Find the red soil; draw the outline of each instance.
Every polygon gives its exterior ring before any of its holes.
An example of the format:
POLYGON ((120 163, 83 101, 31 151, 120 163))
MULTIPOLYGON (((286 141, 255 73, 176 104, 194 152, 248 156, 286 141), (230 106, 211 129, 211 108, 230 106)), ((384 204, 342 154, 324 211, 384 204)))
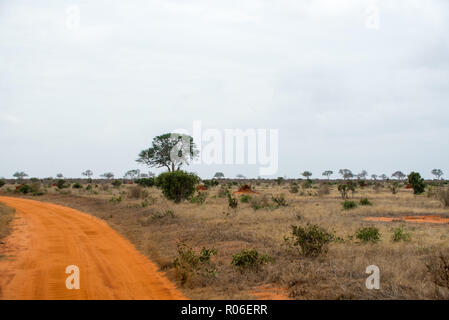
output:
POLYGON ((449 218, 442 218, 441 216, 435 215, 431 215, 427 216, 415 216, 397 217, 399 218, 393 217, 370 217, 363 219, 367 221, 388 222, 406 222, 425 223, 444 224, 448 224, 449 222, 449 218))
POLYGON ((255 194, 256 192, 250 189, 252 188, 248 185, 246 183, 245 185, 241 186, 238 191, 234 192, 234 194, 255 194))

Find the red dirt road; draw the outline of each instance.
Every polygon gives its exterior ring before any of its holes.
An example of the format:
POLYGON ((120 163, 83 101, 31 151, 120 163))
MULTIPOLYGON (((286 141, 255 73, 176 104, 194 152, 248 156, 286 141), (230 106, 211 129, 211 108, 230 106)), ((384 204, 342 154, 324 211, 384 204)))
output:
POLYGON ((16 198, 0 197, 0 202, 16 209, 16 219, 12 222, 13 233, 4 240, 5 244, 0 244, 0 255, 6 256, 0 263, 0 299, 87 299, 91 300, 102 299, 153 299, 164 300, 185 298, 163 274, 159 272, 154 264, 136 250, 134 246, 107 225, 104 221, 76 210, 52 204, 16 198), (80 289, 66 289, 66 279, 71 275, 64 273, 68 265, 77 265, 80 271, 80 289))

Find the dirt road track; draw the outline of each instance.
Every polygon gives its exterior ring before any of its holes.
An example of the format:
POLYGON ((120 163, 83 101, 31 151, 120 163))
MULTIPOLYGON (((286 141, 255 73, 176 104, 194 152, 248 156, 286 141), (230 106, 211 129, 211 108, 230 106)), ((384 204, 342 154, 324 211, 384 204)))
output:
POLYGON ((16 209, 16 218, 13 222, 14 232, 4 240, 5 244, 0 245, 0 254, 7 255, 6 259, 0 260, 0 299, 161 299, 184 299, 183 295, 174 286, 157 268, 154 264, 141 254, 125 239, 107 225, 104 221, 76 210, 56 205, 30 200, 5 197, 0 197, 0 202, 16 209), (67 289, 65 283, 68 276, 65 272, 68 265, 77 265, 80 270, 80 290, 67 289))

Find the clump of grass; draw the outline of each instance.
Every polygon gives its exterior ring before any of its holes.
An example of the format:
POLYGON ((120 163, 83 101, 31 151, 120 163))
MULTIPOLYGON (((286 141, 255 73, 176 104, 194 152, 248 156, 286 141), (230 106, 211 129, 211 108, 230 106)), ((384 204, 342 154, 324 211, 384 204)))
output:
POLYGON ((118 204, 122 202, 122 198, 121 196, 115 197, 117 196, 112 196, 110 200, 108 201, 113 204, 118 204))
POLYGON ((229 191, 228 189, 227 192, 228 204, 229 208, 236 209, 237 209, 238 205, 238 200, 234 197, 233 197, 229 191))
POLYGON ((245 249, 235 254, 231 257, 233 258, 231 264, 241 269, 257 269, 261 266, 265 264, 273 261, 273 259, 267 255, 259 253, 256 249, 245 249))
POLYGON ((364 243, 375 243, 379 241, 380 241, 381 235, 377 227, 365 227, 365 228, 361 228, 356 232, 355 237, 359 240, 364 243))
POLYGON ((251 208, 255 210, 257 210, 265 208, 271 208, 271 206, 267 197, 265 195, 261 197, 253 197, 250 202, 251 208))
POLYGON ((273 198, 272 199, 272 200, 276 206, 277 207, 284 207, 288 206, 288 204, 283 194, 279 194, 281 195, 271 197, 273 198))
POLYGON ((362 206, 372 206, 372 203, 368 200, 370 199, 364 198, 362 198, 359 203, 362 206))
POLYGON ((0 239, 10 234, 11 230, 10 226, 9 225, 10 223, 13 219, 15 211, 13 208, 10 208, 0 203, 0 239))
POLYGON ((345 210, 350 210, 356 208, 357 206, 356 202, 347 200, 343 202, 342 205, 345 210))
POLYGON ((437 192, 437 198, 440 200, 444 207, 449 207, 449 188, 440 188, 437 192))
POLYGON ((404 226, 403 226, 393 229, 393 233, 392 240, 395 242, 405 241, 409 241, 411 238, 411 237, 410 233, 409 233, 404 230, 404 226))
POLYGON ((429 260, 426 264, 427 271, 430 276, 432 282, 438 287, 445 288, 443 289, 449 290, 449 257, 441 252, 438 254, 434 254, 430 256, 429 260))

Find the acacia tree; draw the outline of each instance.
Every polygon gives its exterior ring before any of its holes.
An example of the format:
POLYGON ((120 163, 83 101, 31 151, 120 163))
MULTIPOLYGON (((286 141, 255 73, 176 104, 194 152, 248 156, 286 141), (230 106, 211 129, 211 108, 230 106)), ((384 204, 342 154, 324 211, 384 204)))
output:
POLYGON ((383 180, 388 180, 388 176, 386 174, 382 174, 381 176, 380 174, 380 179, 383 180))
POLYGON ((59 179, 62 179, 64 177, 62 173, 59 173, 55 176, 59 179))
POLYGON ((195 145, 192 137, 187 135, 174 133, 167 133, 153 138, 152 145, 150 148, 141 151, 138 156, 137 162, 148 166, 157 168, 166 167, 170 173, 180 169, 184 164, 188 165, 193 160, 198 157, 199 152, 195 145))
POLYGON ((366 178, 368 174, 369 173, 365 170, 362 170, 358 175, 357 173, 357 178, 360 179, 366 179, 366 178))
POLYGON ((377 180, 378 175, 374 174, 372 174, 371 177, 373 180, 377 180))
POLYGON ((82 175, 87 177, 89 179, 93 176, 93 172, 91 170, 87 170, 83 172, 82 171, 82 175))
POLYGON ((406 176, 405 174, 400 171, 397 171, 393 173, 392 176, 393 177, 397 178, 399 180, 403 180, 406 176))
POLYGON ((139 169, 133 169, 135 170, 130 170, 125 173, 124 177, 125 179, 129 179, 133 180, 141 177, 141 174, 139 169))
POLYGON ((443 176, 444 173, 443 172, 441 169, 433 169, 431 172, 432 174, 436 176, 437 180, 440 180, 441 176, 443 176))
POLYGON ((26 174, 26 173, 22 171, 23 172, 16 172, 13 174, 13 178, 14 177, 18 179, 18 181, 22 181, 24 178, 28 176, 28 174, 26 174))
POLYGON ((309 171, 305 171, 300 175, 304 176, 308 181, 310 178, 313 174, 309 171))
POLYGON ((340 176, 341 174, 342 176, 345 180, 350 179, 354 177, 354 175, 351 170, 347 169, 340 169, 339 172, 340 176))
POLYGON ((334 172, 330 170, 326 170, 328 171, 324 171, 322 174, 323 176, 327 176, 328 181, 329 180, 331 175, 333 175, 334 172))
POLYGON ((101 177, 103 177, 109 180, 113 178, 114 178, 114 174, 111 172, 107 172, 101 175, 101 177))
POLYGON ((238 174, 237 173, 236 178, 242 179, 245 179, 245 176, 242 174, 238 174))
POLYGON ((220 179, 221 177, 221 179, 225 177, 223 173, 221 172, 216 172, 214 176, 214 178, 220 179))

